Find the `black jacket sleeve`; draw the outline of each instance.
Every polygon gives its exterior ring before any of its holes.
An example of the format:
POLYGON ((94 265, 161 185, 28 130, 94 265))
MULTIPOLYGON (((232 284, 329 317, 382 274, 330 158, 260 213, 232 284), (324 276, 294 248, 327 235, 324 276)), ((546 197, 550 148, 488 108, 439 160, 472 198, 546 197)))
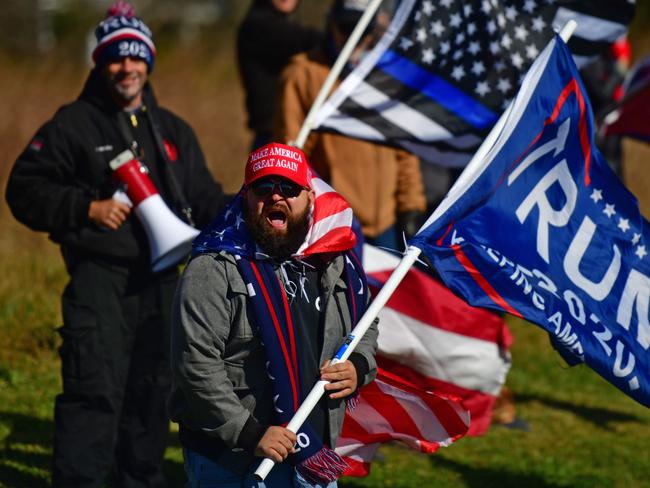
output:
POLYGON ((198 228, 204 228, 217 214, 225 205, 227 198, 223 191, 222 187, 213 177, 206 165, 204 156, 195 136, 191 133, 192 139, 191 150, 194 156, 194 163, 192 183, 190 191, 190 200, 193 211, 194 219, 198 228))
POLYGON ((204 155, 194 132, 190 126, 180 118, 175 118, 176 126, 173 132, 179 138, 178 143, 182 156, 185 173, 180 178, 183 183, 183 191, 188 203, 192 209, 193 220, 199 229, 204 228, 218 213, 224 206, 228 199, 224 193, 222 187, 214 178, 207 167, 204 155))
POLYGON ((88 224, 88 211, 92 196, 92 192, 75 178, 76 170, 80 155, 75 153, 74 136, 61 125, 55 118, 40 128, 30 143, 16 161, 10 174, 6 190, 6 200, 16 219, 34 230, 55 233, 63 232, 81 227, 88 224))

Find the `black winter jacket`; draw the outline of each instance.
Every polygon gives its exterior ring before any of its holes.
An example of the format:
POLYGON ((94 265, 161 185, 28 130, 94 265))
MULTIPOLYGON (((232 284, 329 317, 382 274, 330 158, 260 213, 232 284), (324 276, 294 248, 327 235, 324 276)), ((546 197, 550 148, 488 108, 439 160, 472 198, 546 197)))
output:
POLYGON ((269 0, 255 0, 239 28, 237 43, 237 54, 241 78, 246 94, 246 107, 248 115, 248 127, 257 133, 271 133, 275 106, 276 88, 280 73, 293 55, 310 50, 321 42, 322 34, 318 31, 292 22, 287 14, 282 13, 273 8, 269 0))
MULTIPOLYGON (((97 71, 92 70, 78 100, 60 108, 52 119, 42 126, 16 162, 11 172, 6 191, 7 202, 16 219, 34 230, 48 232, 52 240, 62 245, 65 256, 86 253, 132 262, 150 259, 146 233, 133 212, 124 224, 116 231, 99 228, 88 219, 90 201, 110 198, 118 186, 111 173, 108 162, 130 146, 118 124, 118 117, 126 116, 112 100, 105 84, 97 71)), ((146 116, 140 119, 155 121, 171 159, 165 160, 158 150, 152 150, 148 162, 151 171, 150 176, 162 197, 171 209, 179 213, 180 203, 170 188, 170 180, 164 165, 169 164, 199 227, 206 225, 225 203, 225 197, 219 184, 215 182, 208 170, 196 137, 189 125, 166 109, 158 107, 151 87, 147 84, 143 93, 146 116)), ((151 130, 148 131, 150 146, 155 147, 151 130)))

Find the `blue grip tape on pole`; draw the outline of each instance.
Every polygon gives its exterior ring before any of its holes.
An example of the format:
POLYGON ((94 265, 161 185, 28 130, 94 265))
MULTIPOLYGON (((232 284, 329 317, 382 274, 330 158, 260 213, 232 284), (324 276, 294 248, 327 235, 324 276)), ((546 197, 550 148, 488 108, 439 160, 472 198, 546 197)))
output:
POLYGON ((334 359, 340 360, 352 341, 353 341, 355 336, 351 334, 347 336, 345 341, 339 349, 334 357, 334 359))

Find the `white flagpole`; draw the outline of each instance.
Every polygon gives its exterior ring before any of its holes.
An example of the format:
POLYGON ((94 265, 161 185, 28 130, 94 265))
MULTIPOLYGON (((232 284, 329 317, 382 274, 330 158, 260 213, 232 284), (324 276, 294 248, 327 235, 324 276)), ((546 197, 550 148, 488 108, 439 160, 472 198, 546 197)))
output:
MULTIPOLYGON (((331 362, 333 364, 347 360, 363 336, 392 295, 397 287, 415 262, 422 251, 419 247, 409 246, 400 262, 350 334, 331 362)), ((329 382, 320 380, 314 386, 286 427, 296 434, 324 393, 324 386, 329 382)), ((492 129, 471 160, 467 167, 471 171, 489 151, 496 141, 504 126, 513 105, 513 100, 492 129)), ((273 460, 265 458, 255 472, 256 476, 262 480, 267 476, 274 464, 273 460)), ((564 42, 568 41, 578 24, 573 20, 569 20, 559 34, 564 42)), ((440 205, 418 232, 437 219, 444 211, 440 212, 440 205)), ((467 171, 464 171, 459 178, 460 182, 467 171)), ((458 181, 451 190, 458 185, 458 181)))
POLYGON ((313 128, 315 119, 318 112, 328 96, 332 87, 336 81, 364 32, 383 0, 372 0, 357 23, 332 67, 305 120, 295 140, 291 144, 295 147, 302 148, 309 134, 313 128))
MULTIPOLYGON (((347 360, 381 310, 420 254, 422 250, 414 246, 410 246, 398 265, 370 305, 330 364, 335 364, 347 360)), ((324 393, 324 387, 329 382, 319 379, 285 428, 296 433, 305 421, 324 393)), ((257 469, 254 474, 263 481, 274 465, 274 461, 269 458, 265 458, 257 469)))

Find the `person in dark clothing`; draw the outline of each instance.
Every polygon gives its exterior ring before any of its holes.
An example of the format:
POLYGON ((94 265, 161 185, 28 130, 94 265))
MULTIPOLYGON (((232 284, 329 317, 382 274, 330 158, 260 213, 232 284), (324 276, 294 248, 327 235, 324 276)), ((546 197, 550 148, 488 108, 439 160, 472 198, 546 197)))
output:
POLYGON ((161 469, 169 426, 165 404, 170 388, 169 352, 170 312, 178 276, 176 265, 158 273, 152 273, 146 233, 128 204, 113 198, 118 187, 110 172, 109 161, 129 147, 136 153, 166 204, 179 215, 190 216, 200 228, 220 210, 225 200, 221 186, 212 179, 193 130, 177 116, 159 106, 147 80, 154 63, 155 49, 149 30, 128 5, 121 2, 109 9, 108 17, 96 28, 98 43, 93 55, 95 64, 78 99, 62 108, 39 130, 13 166, 6 190, 6 199, 16 219, 35 230, 48 232, 52 240, 60 245, 70 280, 62 296, 63 327, 59 331, 62 338, 61 355, 63 391, 55 400, 55 428, 52 484, 56 487, 102 487, 110 474, 116 487, 160 487, 166 485, 161 469))
POLYGON ((240 74, 246 96, 246 108, 248 116, 248 126, 254 134, 251 150, 271 141, 276 95, 276 87, 280 73, 291 57, 297 53, 310 50, 322 41, 322 34, 318 31, 290 21, 289 14, 295 10, 299 0, 255 0, 239 28, 237 40, 237 54, 240 74))
MULTIPOLYGON (((346 136, 335 132, 311 131, 302 148, 308 156, 315 171, 347 199, 360 223, 366 241, 374 245, 397 249, 401 246, 400 229, 411 235, 419 228, 425 206, 425 200, 419 159, 406 151, 346 136)), ((332 2, 326 22, 326 41, 308 53, 301 53, 293 57, 281 74, 278 89, 278 108, 274 120, 274 139, 291 144, 298 138, 310 111, 351 33, 369 5, 369 0, 337 0, 332 2)), ((339 75, 334 86, 338 87, 348 73, 369 51, 374 41, 375 27, 379 25, 378 17, 367 26, 364 34, 354 47, 343 73, 339 75)))

